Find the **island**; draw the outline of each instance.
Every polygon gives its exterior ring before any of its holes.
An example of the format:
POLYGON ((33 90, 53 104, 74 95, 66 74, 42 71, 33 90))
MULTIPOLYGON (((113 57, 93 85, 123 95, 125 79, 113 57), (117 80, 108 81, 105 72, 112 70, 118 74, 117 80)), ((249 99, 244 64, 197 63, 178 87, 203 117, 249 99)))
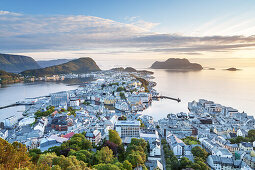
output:
POLYGON ((159 62, 159 61, 154 62, 150 68, 155 69, 166 69, 183 70, 202 70, 203 68, 200 64, 194 63, 190 63, 188 59, 182 58, 184 59, 176 58, 169 58, 169 59, 163 62, 159 62))
POLYGON ((233 67, 229 68, 224 70, 231 71, 237 71, 241 70, 233 67))
POLYGON ((114 68, 110 69, 113 71, 126 72, 136 72, 144 74, 154 74, 154 72, 146 70, 136 70, 136 69, 132 67, 127 67, 125 68, 121 67, 117 67, 119 68, 114 68))

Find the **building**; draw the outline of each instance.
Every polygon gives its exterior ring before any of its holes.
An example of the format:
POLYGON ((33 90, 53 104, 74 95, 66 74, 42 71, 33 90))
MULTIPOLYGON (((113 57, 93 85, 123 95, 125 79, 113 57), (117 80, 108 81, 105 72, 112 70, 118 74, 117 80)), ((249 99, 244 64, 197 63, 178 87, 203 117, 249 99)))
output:
POLYGON ((130 137, 139 138, 140 136, 140 121, 117 121, 115 124, 115 128, 116 130, 119 134, 121 138, 130 137))
POLYGON ((16 116, 14 115, 12 116, 11 116, 5 119, 4 122, 4 127, 7 128, 12 128, 18 121, 16 116))
POLYGON ((69 96, 67 92, 61 92, 57 93, 52 93, 51 96, 51 104, 56 107, 62 106, 66 106, 67 104, 68 102, 69 104, 69 96))
POLYGON ((99 130, 95 130, 92 132, 87 132, 85 136, 86 138, 96 145, 98 145, 102 138, 101 136, 101 132, 99 130))

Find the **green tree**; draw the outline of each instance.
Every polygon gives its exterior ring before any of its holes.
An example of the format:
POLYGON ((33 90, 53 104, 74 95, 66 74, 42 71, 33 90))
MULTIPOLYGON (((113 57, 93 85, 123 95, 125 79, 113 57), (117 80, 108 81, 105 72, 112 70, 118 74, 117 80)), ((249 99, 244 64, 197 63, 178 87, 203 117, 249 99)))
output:
POLYGON ((191 153, 192 151, 193 156, 201 158, 205 161, 208 156, 208 152, 206 152, 206 150, 201 148, 200 146, 195 146, 197 147, 192 148, 191 153))
POLYGON ((132 170, 132 164, 127 160, 126 159, 123 163, 123 165, 124 169, 128 170, 132 170))
POLYGON ((136 167, 141 165, 145 163, 145 162, 142 157, 140 152, 138 151, 133 151, 132 149, 131 153, 129 153, 126 159, 132 164, 132 167, 136 167))
POLYGON ((180 168, 183 169, 190 167, 191 167, 192 163, 192 161, 191 161, 186 157, 182 157, 180 161, 180 168))
POLYGON ((107 147, 103 147, 100 151, 97 151, 95 156, 98 162, 101 163, 109 163, 113 161, 113 151, 106 146, 107 147))
POLYGON ((31 161, 35 164, 36 164, 40 156, 40 154, 42 154, 41 150, 39 149, 33 149, 29 150, 29 156, 31 157, 31 161))
POLYGON ((117 131, 113 130, 109 130, 109 141, 114 143, 118 145, 121 145, 122 143, 122 141, 117 131))
POLYGON ((255 129, 252 129, 248 131, 248 137, 254 139, 255 139, 255 129))
POLYGON ((98 170, 119 170, 121 169, 117 166, 113 164, 104 164, 103 163, 95 165, 92 167, 98 170))
POLYGON ((69 156, 71 155, 76 156, 76 159, 82 161, 86 163, 88 163, 88 165, 92 165, 93 161, 93 159, 92 161, 93 157, 92 153, 87 150, 84 150, 76 151, 73 150, 69 152, 69 156))

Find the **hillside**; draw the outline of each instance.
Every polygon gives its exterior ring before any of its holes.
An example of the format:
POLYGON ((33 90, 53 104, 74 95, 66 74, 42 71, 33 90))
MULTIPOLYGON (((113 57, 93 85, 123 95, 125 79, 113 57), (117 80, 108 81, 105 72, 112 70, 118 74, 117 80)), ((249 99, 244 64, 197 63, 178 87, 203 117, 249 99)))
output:
POLYGON ((37 62, 41 68, 44 68, 52 66, 57 65, 63 64, 68 62, 72 60, 70 59, 58 59, 54 60, 41 60, 37 61, 37 62))
POLYGON ((20 82, 20 76, 16 74, 12 73, 9 73, 2 70, 0 70, 0 84, 9 84, 11 83, 20 82))
POLYGON ((189 60, 185 59, 173 58, 169 58, 169 59, 163 62, 161 62, 157 61, 152 64, 151 68, 154 69, 171 69, 188 70, 202 70, 203 68, 200 64, 194 63, 190 63, 189 60))
POLYGON ((93 71, 99 71, 100 69, 92 58, 87 57, 85 58, 81 58, 70 61, 66 63, 54 66, 38 69, 23 71, 21 74, 25 76, 37 76, 35 77, 50 75, 64 74, 75 73, 85 73, 93 71))
POLYGON ((34 59, 30 57, 19 55, 4 54, 0 54, 0 69, 8 72, 17 73, 21 72, 25 70, 32 69, 36 69, 40 68, 40 67, 34 59))

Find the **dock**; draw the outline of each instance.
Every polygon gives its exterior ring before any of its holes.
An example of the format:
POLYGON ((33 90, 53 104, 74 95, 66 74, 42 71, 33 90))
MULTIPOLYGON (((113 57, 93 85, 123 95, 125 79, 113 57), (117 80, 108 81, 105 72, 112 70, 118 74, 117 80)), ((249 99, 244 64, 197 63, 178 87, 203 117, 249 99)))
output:
POLYGON ((12 104, 0 107, 0 109, 5 109, 6 108, 18 106, 25 105, 35 105, 31 103, 15 103, 13 104, 12 104))
POLYGON ((173 100, 179 102, 177 103, 181 102, 181 99, 177 98, 174 98, 166 96, 155 96, 151 98, 156 99, 168 99, 173 100))

